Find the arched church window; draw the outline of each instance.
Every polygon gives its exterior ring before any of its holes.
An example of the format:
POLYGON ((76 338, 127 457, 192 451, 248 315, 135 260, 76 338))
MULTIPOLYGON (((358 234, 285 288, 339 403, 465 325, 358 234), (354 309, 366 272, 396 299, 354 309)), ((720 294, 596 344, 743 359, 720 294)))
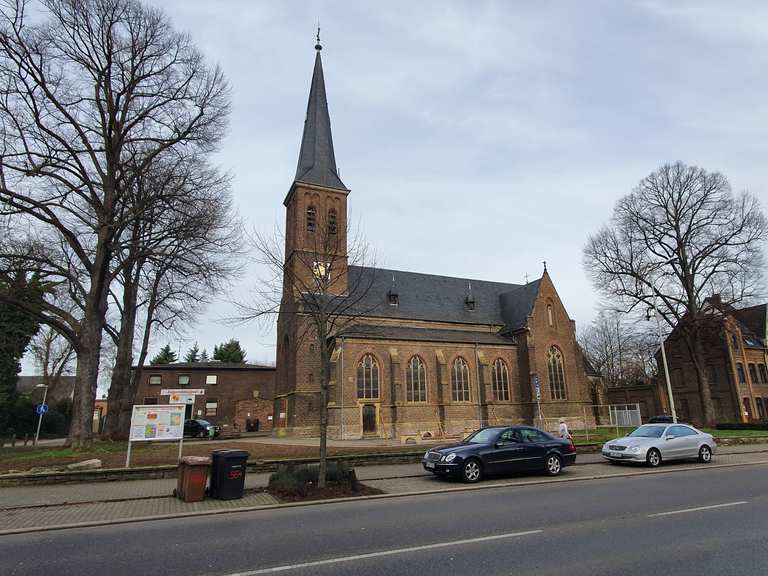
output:
POLYGON ((306 215, 306 228, 307 232, 314 232, 316 228, 317 214, 317 210, 313 205, 307 206, 306 215))
POLYGON ((470 390, 469 369, 466 362, 463 358, 459 357, 454 360, 451 373, 451 378, 452 400, 455 402, 470 402, 470 390))
POLYGON ((500 401, 509 401, 510 397, 508 372, 506 364, 500 357, 493 363, 492 376, 492 389, 495 400, 500 401))
POLYGON ((328 224, 327 222, 328 230, 328 234, 332 235, 336 235, 338 230, 337 217, 337 212, 335 208, 330 208, 328 211, 328 224))
POLYGON ((359 362, 357 368, 357 397, 360 399, 375 399, 379 398, 379 367, 375 358, 371 354, 367 354, 359 362))
POLYGON ((425 364, 419 356, 413 356, 409 362, 406 374, 406 402, 426 402, 427 398, 427 392, 426 371, 425 364))
POLYGON ((548 369, 550 388, 551 400, 566 400, 566 389, 562 353, 557 347, 552 346, 548 353, 548 369))

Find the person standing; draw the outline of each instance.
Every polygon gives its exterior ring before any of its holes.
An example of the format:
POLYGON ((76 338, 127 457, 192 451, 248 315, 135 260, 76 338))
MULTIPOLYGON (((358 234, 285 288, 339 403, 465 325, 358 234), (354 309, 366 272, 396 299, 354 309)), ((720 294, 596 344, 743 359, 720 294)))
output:
POLYGON ((571 439, 571 437, 565 418, 560 418, 559 423, 559 434, 560 438, 565 439, 571 439))

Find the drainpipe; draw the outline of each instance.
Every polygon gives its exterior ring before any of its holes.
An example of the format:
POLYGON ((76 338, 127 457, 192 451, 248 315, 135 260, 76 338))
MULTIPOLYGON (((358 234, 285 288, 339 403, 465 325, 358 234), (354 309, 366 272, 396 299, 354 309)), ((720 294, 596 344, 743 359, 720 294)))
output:
POLYGON ((344 362, 343 364, 344 354, 343 350, 344 342, 344 338, 342 335, 341 339, 340 354, 341 358, 340 367, 341 372, 340 377, 341 384, 340 389, 341 398, 340 401, 340 435, 342 440, 344 440, 344 424, 343 420, 344 412, 344 362))
POLYGON ((476 374, 477 390, 478 418, 480 427, 483 427, 484 423, 483 421, 482 406, 483 395, 481 389, 480 368, 478 350, 478 343, 476 342, 474 343, 475 353, 476 374))

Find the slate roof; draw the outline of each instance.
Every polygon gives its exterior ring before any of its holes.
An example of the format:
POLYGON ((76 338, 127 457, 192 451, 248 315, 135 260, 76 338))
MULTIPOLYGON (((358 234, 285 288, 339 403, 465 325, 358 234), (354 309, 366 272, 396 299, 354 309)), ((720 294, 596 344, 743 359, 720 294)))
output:
POLYGON ((768 303, 732 311, 732 314, 741 324, 745 326, 755 335, 761 340, 765 341, 768 337, 768 303))
MULTIPOLYGON (((206 370, 210 371, 219 370, 275 370, 275 366, 270 366, 246 363, 236 363, 212 361, 213 362, 199 362, 195 363, 179 362, 168 364, 146 365, 142 368, 146 371, 163 370, 172 370, 176 371, 183 370, 206 370)), ((139 366, 133 366, 134 370, 139 366)))
POLYGON ((360 297, 354 311, 373 316, 414 320, 474 324, 490 324, 502 326, 505 333, 524 327, 533 307, 539 286, 540 279, 524 285, 494 282, 386 269, 376 269, 368 267, 349 266, 349 283, 352 290, 370 288, 362 297, 352 294, 348 297, 354 300, 360 297), (387 294, 391 290, 397 293, 399 302, 397 306, 389 305, 387 294), (469 310, 464 302, 470 294, 474 304, 474 310, 469 310))
POLYGON ((385 326, 361 324, 350 327, 344 334, 344 338, 355 338, 433 342, 490 344, 505 345, 513 345, 516 343, 511 338, 502 336, 496 333, 461 330, 414 328, 410 327, 385 326))
POLYGON ((332 139, 330 118, 329 116, 320 49, 317 49, 313 73, 295 181, 318 185, 345 190, 348 190, 338 175, 332 139))

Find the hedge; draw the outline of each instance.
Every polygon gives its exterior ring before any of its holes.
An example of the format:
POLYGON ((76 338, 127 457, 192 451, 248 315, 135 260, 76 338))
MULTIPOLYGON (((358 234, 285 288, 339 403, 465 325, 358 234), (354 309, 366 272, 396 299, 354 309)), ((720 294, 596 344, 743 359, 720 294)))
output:
POLYGON ((723 430, 763 430, 768 431, 768 422, 751 422, 747 423, 739 422, 727 422, 725 423, 720 423, 716 424, 716 429, 723 430))

